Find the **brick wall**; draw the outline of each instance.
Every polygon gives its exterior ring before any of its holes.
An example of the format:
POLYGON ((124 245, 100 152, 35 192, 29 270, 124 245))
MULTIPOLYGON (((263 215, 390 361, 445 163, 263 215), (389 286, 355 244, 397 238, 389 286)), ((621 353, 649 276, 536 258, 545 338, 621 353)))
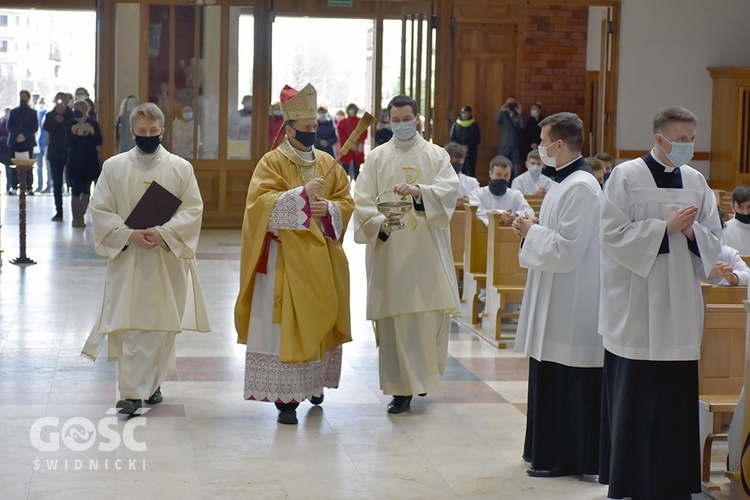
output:
POLYGON ((540 8, 529 6, 526 10, 524 22, 522 89, 518 97, 526 113, 532 103, 539 100, 542 104, 544 114, 548 115, 561 111, 575 112, 583 118, 585 107, 586 56, 587 49, 588 7, 546 7, 540 8))

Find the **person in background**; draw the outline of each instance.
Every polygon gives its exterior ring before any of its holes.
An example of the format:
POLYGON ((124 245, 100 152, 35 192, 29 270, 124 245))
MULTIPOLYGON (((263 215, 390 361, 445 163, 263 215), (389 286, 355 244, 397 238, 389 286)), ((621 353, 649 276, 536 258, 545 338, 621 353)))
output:
POLYGON ((750 255, 750 187, 746 186, 738 186, 733 191, 732 196, 734 213, 734 217, 726 222, 726 226, 723 232, 724 239, 724 243, 729 246, 738 250, 741 255, 750 255))
POLYGON ((540 141, 541 128, 538 123, 545 118, 542 110, 542 106, 540 102, 536 102, 530 106, 530 115, 527 117, 523 132, 521 151, 522 157, 527 157, 528 153, 534 150, 536 150, 540 141))
POLYGON ((586 163, 588 164, 597 180, 602 188, 603 190, 605 181, 604 178, 604 167, 603 162, 595 157, 589 157, 585 159, 586 163))
POLYGON ((37 104, 37 117, 39 126, 37 142, 38 142, 39 153, 37 157, 37 185, 36 192, 51 192, 51 180, 49 174, 50 171, 49 166, 45 161, 47 141, 47 134, 43 127, 43 121, 47 111, 45 98, 41 97, 37 104), (44 186, 44 180, 46 177, 46 189, 44 186))
POLYGON ((340 109, 338 110, 337 110, 334 116, 334 123, 338 124, 339 121, 346 116, 345 112, 341 109, 340 109))
POLYGON ((89 107, 89 117, 94 120, 96 120, 96 114, 93 100, 90 98, 90 94, 84 87, 78 87, 75 92, 75 102, 82 100, 86 101, 89 107))
POLYGON ((460 116, 451 127, 450 132, 450 140, 466 147, 466 157, 464 161, 464 174, 475 178, 475 170, 478 146, 481 141, 481 133, 480 128, 473 116, 471 106, 464 106, 460 112, 460 116))
MULTIPOLYGON (((344 157, 339 159, 339 161, 349 173, 351 179, 355 181, 358 176, 361 164, 364 163, 364 143, 367 136, 366 129, 360 136, 357 141, 350 150, 344 157)), ((360 119, 357 115, 359 109, 356 104, 350 103, 346 109, 347 116, 339 120, 336 125, 341 146, 345 144, 351 134, 359 123, 360 119)))
MULTIPOLYGON (((193 109, 190 106, 184 105, 179 116, 175 117, 172 124, 172 153, 186 159, 192 159, 194 155, 193 151, 195 142, 194 117, 193 109)), ((200 144, 200 127, 198 127, 198 144, 200 144)))
MULTIPOLYGON (((742 258, 739 251, 725 244, 722 244, 720 253, 716 263, 704 282, 714 285, 725 286, 747 286, 750 276, 750 269, 742 258)), ((722 229, 724 229, 726 224, 724 220, 725 214, 721 208, 717 207, 722 229)))
POLYGON ((328 112, 328 109, 324 106, 319 106, 317 110, 317 121, 318 125, 316 133, 316 137, 314 145, 316 149, 324 151, 332 156, 335 156, 335 146, 338 141, 336 126, 328 112))
POLYGON ((233 111, 229 117, 228 129, 227 133, 229 139, 243 141, 251 142, 252 132, 252 117, 253 99, 251 95, 244 95, 242 101, 242 107, 233 111))
POLYGON ((269 134, 270 140, 269 144, 273 147, 274 143, 282 128, 284 121, 282 110, 279 102, 277 102, 272 105, 272 114, 269 118, 269 134))
POLYGON ((606 183, 609 177, 614 166, 614 159, 609 153, 605 152, 600 152, 595 155, 595 157, 602 162, 604 171, 604 182, 606 183))
POLYGON ((68 108, 68 99, 66 93, 58 92, 55 97, 54 107, 45 116, 43 127, 48 134, 47 151, 47 162, 50 168, 54 199, 56 211, 51 221, 59 222, 63 221, 62 191, 68 153, 67 138, 67 126, 74 118, 73 111, 68 108))
POLYGON ((526 172, 513 179, 511 187, 520 191, 525 195, 545 195, 554 182, 551 179, 542 173, 544 167, 537 150, 532 150, 527 154, 526 165, 526 172))
POLYGON ((464 163, 466 156, 466 148, 460 144, 452 142, 443 147, 450 156, 450 161, 459 178, 458 197, 456 206, 457 210, 463 208, 469 201, 469 197, 472 193, 480 188, 479 182, 476 178, 467 175, 463 173, 464 163))
POLYGON ((3 110, 3 114, 0 118, 0 164, 5 165, 6 177, 6 194, 12 194, 11 173, 14 169, 11 168, 11 160, 10 149, 8 145, 9 132, 7 126, 9 115, 11 108, 7 107, 3 110))
MULTIPOLYGON (((10 111, 9 118, 7 124, 9 132, 9 137, 8 144, 10 148, 11 157, 13 157, 18 153, 27 153, 30 159, 34 159, 34 148, 36 145, 36 140, 35 135, 38 129, 39 124, 36 112, 29 104, 32 95, 27 90, 23 90, 19 93, 20 105, 10 111)), ((33 170, 29 168, 26 172, 26 186, 28 195, 35 194, 32 188, 33 180, 33 170)), ((16 169, 13 169, 14 175, 11 179, 13 191, 17 192, 19 183, 16 169)))
POLYGON ((130 115, 133 110, 138 104, 137 97, 133 95, 129 95, 121 102, 120 111, 115 123, 116 131, 116 139, 118 142, 117 152, 122 153, 128 151, 134 147, 135 143, 130 132, 130 115))
POLYGON ((499 128, 499 133, 497 151, 497 155, 503 156, 509 159, 513 166, 513 177, 520 175, 521 147, 525 121, 521 108, 515 98, 511 96, 505 102, 495 117, 494 121, 499 128))
POLYGON ((376 126, 375 141, 375 147, 382 145, 386 143, 391 139, 393 135, 388 118, 387 110, 383 109, 385 110, 381 110, 379 120, 376 126))
POLYGON ((100 173, 100 167, 97 148, 102 144, 102 136, 99 125, 94 119, 90 118, 88 103, 84 100, 75 102, 73 111, 74 119, 66 125, 68 151, 67 164, 71 186, 71 191, 72 226, 79 228, 85 227, 84 216, 89 204, 91 189, 91 183, 97 179, 100 173))
POLYGON ((508 187, 511 176, 512 166, 510 160, 502 156, 496 156, 489 163, 490 180, 488 185, 474 191, 469 195, 469 204, 478 205, 476 216, 488 227, 489 222, 488 211, 497 210, 503 212, 501 220, 506 223, 512 223, 518 215, 524 214, 530 218, 534 218, 534 212, 520 191, 508 187))

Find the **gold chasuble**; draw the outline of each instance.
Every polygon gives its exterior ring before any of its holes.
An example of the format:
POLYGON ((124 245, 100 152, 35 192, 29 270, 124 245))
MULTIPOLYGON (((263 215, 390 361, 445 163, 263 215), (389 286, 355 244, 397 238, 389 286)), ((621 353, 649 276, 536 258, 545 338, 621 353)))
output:
POLYGON ((299 156, 286 139, 278 148, 265 154, 255 168, 249 187, 243 223, 240 274, 240 290, 235 307, 235 323, 239 343, 247 344, 255 281, 259 265, 263 266, 264 242, 273 235, 268 232, 269 220, 275 204, 280 195, 326 173, 330 167, 334 169, 327 178, 320 197, 335 204, 341 212, 344 228, 338 241, 334 241, 324 235, 318 220, 310 223, 308 230, 279 229, 275 276, 273 323, 281 325, 279 361, 286 363, 296 363, 319 359, 326 352, 351 340, 349 304, 349 278, 348 263, 342 247, 343 234, 354 209, 346 173, 328 153, 315 150, 315 159, 309 162, 299 156))

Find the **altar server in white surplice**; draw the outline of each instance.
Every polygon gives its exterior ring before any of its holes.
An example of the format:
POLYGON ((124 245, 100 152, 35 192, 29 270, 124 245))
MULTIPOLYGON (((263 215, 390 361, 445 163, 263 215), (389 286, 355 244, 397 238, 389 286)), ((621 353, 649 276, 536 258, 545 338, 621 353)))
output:
POLYGON ((684 107, 661 108, 654 119, 653 128, 655 146, 646 156, 626 162, 615 168, 606 184, 601 224, 602 242, 602 288, 599 332, 603 335, 605 351, 603 385, 600 483, 609 484, 609 498, 690 498, 690 493, 700 493, 698 394, 698 367, 703 327, 703 304, 700 283, 711 271, 719 255, 721 230, 715 197, 701 173, 687 165, 693 156, 697 117, 684 107))
POLYGON ((379 350, 380 386, 384 393, 395 396, 388 406, 389 413, 402 413, 409 408, 413 394, 423 395, 437 389, 439 377, 444 371, 447 356, 450 316, 458 314, 459 301, 450 240, 449 225, 457 200, 458 179, 445 150, 424 140, 415 130, 419 117, 416 102, 409 96, 395 96, 387 107, 394 136, 389 142, 373 150, 367 158, 354 188, 355 214, 355 241, 367 245, 366 259, 368 283, 367 318, 374 321, 379 350), (376 200, 381 193, 385 196, 408 195, 412 197, 412 209, 403 220, 406 228, 389 232, 384 215, 378 212, 376 200))
POLYGON ((528 153, 526 163, 527 171, 513 179, 511 186, 525 195, 544 195, 552 185, 553 181, 547 176, 542 173, 544 166, 540 158, 538 150, 533 150, 528 153))
POLYGON ((490 177, 488 185, 472 192, 469 198, 470 205, 478 205, 476 215, 487 227, 489 222, 488 211, 499 211, 504 212, 502 218, 504 222, 512 222, 518 214, 526 214, 533 218, 534 212, 520 191, 508 187, 513 167, 509 159, 503 156, 496 156, 489 162, 489 171, 490 177))
POLYGON ((726 222, 726 226, 724 230, 724 240, 725 244, 738 250, 741 255, 750 255, 750 187, 744 186, 740 186, 735 188, 732 194, 734 213, 734 217, 726 222))
POLYGON ((104 297, 100 315, 82 352, 83 356, 96 359, 105 336, 109 337, 109 358, 117 360, 119 390, 122 399, 116 403, 120 413, 133 414, 140 408, 143 400, 150 404, 162 402, 160 387, 174 361, 175 335, 183 330, 210 331, 195 262, 195 254, 200 233, 203 204, 191 163, 169 152, 159 144, 164 131, 164 116, 156 104, 146 103, 135 108, 129 117, 136 147, 105 162, 90 202, 96 254, 108 258, 104 297), (170 220, 162 225, 142 230, 134 230, 123 224, 151 182, 155 182, 180 199, 181 203, 170 220))
POLYGON ((469 197, 471 193, 480 188, 479 182, 476 178, 467 175, 463 173, 464 164, 466 156, 466 146, 452 142, 443 147, 450 156, 450 161, 459 178, 458 197, 456 208, 461 210, 469 201, 469 197))
POLYGON ((519 264, 529 269, 514 349, 530 357, 527 420, 524 457, 532 466, 526 472, 533 477, 553 477, 577 474, 597 474, 603 350, 601 338, 597 332, 600 274, 599 222, 602 197, 601 188, 581 153, 584 134, 582 121, 574 113, 557 113, 540 121, 541 142, 538 148, 541 159, 548 167, 547 173, 554 181, 544 198, 537 223, 530 217, 521 214, 513 223, 514 230, 523 239, 519 255, 519 264))

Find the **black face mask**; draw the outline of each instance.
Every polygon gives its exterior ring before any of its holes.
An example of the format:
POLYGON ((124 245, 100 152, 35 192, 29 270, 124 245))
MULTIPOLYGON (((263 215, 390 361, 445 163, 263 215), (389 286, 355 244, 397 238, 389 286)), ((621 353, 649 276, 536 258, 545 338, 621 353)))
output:
POLYGON ((23 99, 21 99, 20 102, 20 106, 25 107, 23 106, 28 106, 28 102, 30 101, 23 99))
POLYGON ((76 109, 73 114, 75 115, 73 116, 77 119, 83 118, 84 115, 83 114, 80 110, 76 109))
POLYGON ((501 196, 505 195, 509 185, 509 181, 505 179, 490 179, 489 184, 489 189, 491 193, 495 196, 501 196))
POLYGON ((301 131, 295 128, 294 127, 295 133, 294 138, 301 144, 306 148, 310 148, 314 143, 316 136, 316 132, 307 132, 301 131))
POLYGON ((141 136, 135 135, 135 142, 137 146, 143 153, 147 154, 151 154, 155 152, 158 148, 160 144, 161 138, 160 136, 141 136))
POLYGON ((451 164, 456 172, 458 174, 462 172, 464 163, 455 162, 451 162, 451 164))
POLYGON ((735 213, 733 217, 743 224, 750 224, 750 214, 745 214, 735 213))

